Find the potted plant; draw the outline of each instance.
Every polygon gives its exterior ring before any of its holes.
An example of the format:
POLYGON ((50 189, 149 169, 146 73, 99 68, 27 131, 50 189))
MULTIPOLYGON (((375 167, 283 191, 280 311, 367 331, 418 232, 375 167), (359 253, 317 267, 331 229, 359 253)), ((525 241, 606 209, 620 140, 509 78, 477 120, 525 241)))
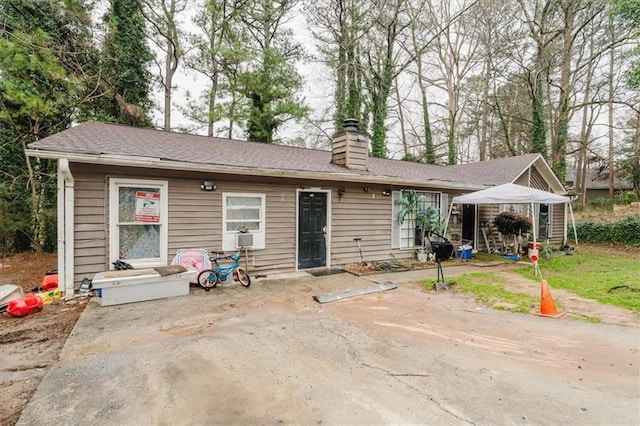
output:
POLYGON ((428 242, 430 248, 432 235, 434 234, 440 237, 443 229, 445 220, 440 214, 439 211, 430 206, 429 206, 424 209, 419 209, 416 214, 416 222, 420 228, 422 245, 421 249, 423 257, 426 259, 425 249, 428 242))
POLYGON ((494 224, 499 232, 508 240, 513 237, 515 245, 515 249, 513 254, 517 255, 520 251, 520 247, 519 238, 530 231, 532 224, 532 220, 528 216, 509 211, 505 211, 497 215, 494 220, 494 224))

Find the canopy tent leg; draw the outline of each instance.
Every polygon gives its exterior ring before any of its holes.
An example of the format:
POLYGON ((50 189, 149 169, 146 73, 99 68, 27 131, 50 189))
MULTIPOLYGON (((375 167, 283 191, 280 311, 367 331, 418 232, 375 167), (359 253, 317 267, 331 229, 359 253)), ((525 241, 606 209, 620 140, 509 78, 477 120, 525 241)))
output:
POLYGON ((443 230, 443 235, 446 237, 447 232, 450 218, 452 213, 453 206, 454 204, 452 199, 452 201, 450 204, 447 219, 445 223, 444 232, 443 230))

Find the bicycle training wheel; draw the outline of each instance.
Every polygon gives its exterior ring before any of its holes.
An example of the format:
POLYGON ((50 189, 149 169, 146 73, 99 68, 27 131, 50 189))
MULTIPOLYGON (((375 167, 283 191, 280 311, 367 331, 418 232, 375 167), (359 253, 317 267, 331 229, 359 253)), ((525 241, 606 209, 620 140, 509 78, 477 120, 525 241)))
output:
POLYGON ((216 274, 213 270, 204 270, 199 273, 197 280, 199 285, 207 291, 212 288, 216 287, 218 281, 216 274))
POLYGON ((237 268, 236 271, 236 275, 239 282, 245 287, 249 287, 251 284, 251 280, 248 274, 241 268, 237 268))

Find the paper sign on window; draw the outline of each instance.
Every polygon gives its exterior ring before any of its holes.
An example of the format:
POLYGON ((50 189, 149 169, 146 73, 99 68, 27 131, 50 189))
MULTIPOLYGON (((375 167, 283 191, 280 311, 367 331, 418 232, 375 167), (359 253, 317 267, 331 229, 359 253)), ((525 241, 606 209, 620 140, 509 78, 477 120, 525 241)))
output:
POLYGON ((136 191, 136 208, 134 217, 134 221, 143 222, 160 223, 160 193, 156 192, 136 191))

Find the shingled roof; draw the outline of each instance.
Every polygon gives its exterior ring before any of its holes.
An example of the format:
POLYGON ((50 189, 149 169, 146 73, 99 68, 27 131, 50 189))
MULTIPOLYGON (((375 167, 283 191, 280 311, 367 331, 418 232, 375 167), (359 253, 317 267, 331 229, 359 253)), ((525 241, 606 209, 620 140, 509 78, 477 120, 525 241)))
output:
MULTIPOLYGON (((609 175, 608 171, 603 171, 601 172, 595 169, 587 169, 587 173, 585 181, 586 190, 609 190, 609 175)), ((614 189, 631 190, 633 189, 633 184, 627 179, 621 178, 616 174, 614 176, 614 189)), ((567 184, 571 187, 575 187, 576 172, 576 168, 568 168, 566 171, 566 178, 567 184)))
POLYGON ((495 159, 471 163, 467 163, 448 167, 452 170, 463 171, 474 176, 483 183, 489 185, 500 185, 506 183, 512 183, 541 156, 537 153, 531 153, 518 156, 495 159))
POLYGON ((479 189, 486 186, 510 182, 535 160, 535 154, 456 166, 429 165, 388 159, 369 158, 367 171, 349 169, 331 163, 332 153, 328 151, 284 146, 138 128, 95 122, 86 122, 36 142, 29 144, 28 155, 46 158, 67 158, 71 161, 90 163, 128 165, 140 167, 193 170, 245 174, 249 172, 280 176, 294 175, 298 177, 311 177, 319 179, 394 183, 427 186, 443 186, 464 189, 479 189))

